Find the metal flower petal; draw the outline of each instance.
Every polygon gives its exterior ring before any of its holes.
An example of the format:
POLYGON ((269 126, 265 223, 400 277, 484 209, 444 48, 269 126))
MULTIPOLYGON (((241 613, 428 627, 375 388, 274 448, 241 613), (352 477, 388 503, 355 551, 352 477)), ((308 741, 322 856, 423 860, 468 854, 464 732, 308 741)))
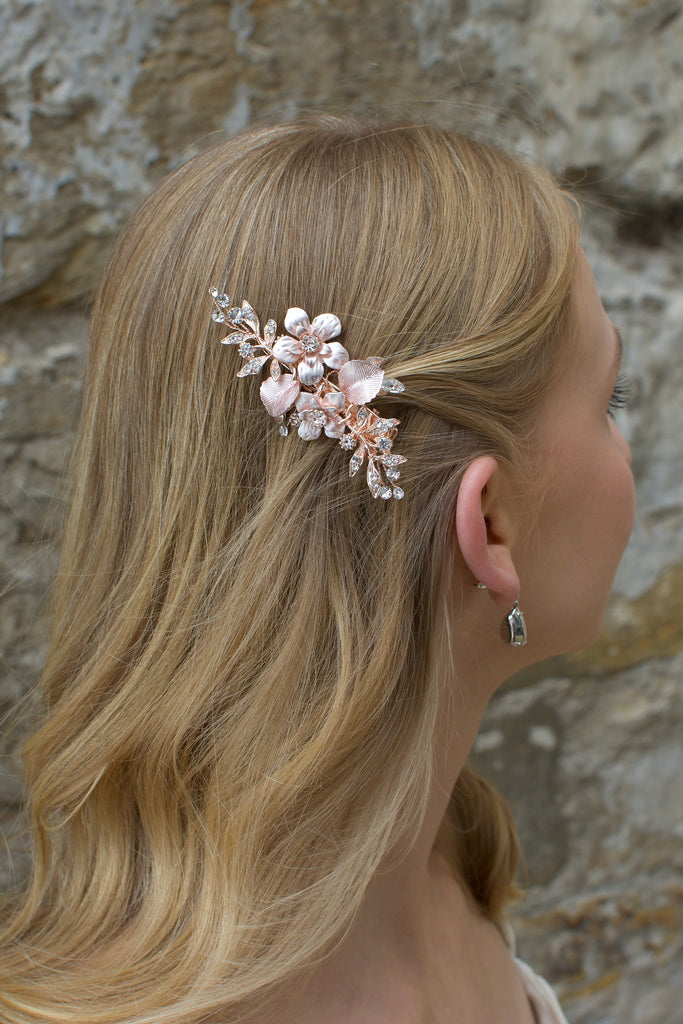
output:
POLYGON ((319 353, 326 365, 334 369, 339 369, 348 362, 350 357, 348 352, 342 344, 337 342, 323 345, 319 353))
POLYGON ((308 441, 318 438, 322 432, 322 427, 309 418, 302 419, 302 420, 298 427, 298 433, 301 438, 308 441))
POLYGON ((302 385, 310 386, 316 384, 323 378, 324 372, 324 364, 322 359, 317 354, 312 356, 306 356, 298 365, 297 373, 302 385))
POLYGON ((289 333, 298 338, 303 333, 310 331, 311 327, 310 321, 306 311, 298 307, 293 307, 287 310, 284 322, 285 328, 289 333))
POLYGON ((365 360, 353 360, 345 363, 339 371, 338 376, 339 386, 349 402, 353 404, 364 404, 376 396, 380 390, 385 372, 372 362, 365 360))
POLYGON ((335 314, 325 313, 316 316, 310 326, 310 331, 324 342, 336 337, 341 333, 342 326, 340 320, 335 314))
POLYGON ((290 337, 282 336, 276 340, 272 348, 273 356, 280 361, 293 366, 297 365, 303 355, 303 349, 300 342, 290 337))
POLYGON ((300 382, 291 374, 281 374, 279 378, 275 379, 271 377, 267 378, 261 385, 260 390, 261 400, 272 417, 279 417, 291 407, 300 395, 300 382))

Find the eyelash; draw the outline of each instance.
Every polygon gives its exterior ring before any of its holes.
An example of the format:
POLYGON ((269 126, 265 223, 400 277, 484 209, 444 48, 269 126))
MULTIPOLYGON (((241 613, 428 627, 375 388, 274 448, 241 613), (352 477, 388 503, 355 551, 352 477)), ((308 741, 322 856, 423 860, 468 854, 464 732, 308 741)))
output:
POLYGON ((624 373, 620 373, 617 378, 612 395, 609 402, 608 409, 609 415, 613 415, 617 410, 622 409, 627 406, 631 396, 631 385, 629 377, 624 373))

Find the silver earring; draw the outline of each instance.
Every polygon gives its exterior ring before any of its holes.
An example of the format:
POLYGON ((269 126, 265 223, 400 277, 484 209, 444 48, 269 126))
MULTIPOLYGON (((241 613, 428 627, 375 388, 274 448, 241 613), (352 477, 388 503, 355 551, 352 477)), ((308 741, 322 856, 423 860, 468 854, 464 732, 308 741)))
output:
POLYGON ((524 616, 516 599, 511 610, 508 614, 501 628, 502 635, 505 642, 512 646, 519 647, 524 646, 527 642, 527 631, 524 616))

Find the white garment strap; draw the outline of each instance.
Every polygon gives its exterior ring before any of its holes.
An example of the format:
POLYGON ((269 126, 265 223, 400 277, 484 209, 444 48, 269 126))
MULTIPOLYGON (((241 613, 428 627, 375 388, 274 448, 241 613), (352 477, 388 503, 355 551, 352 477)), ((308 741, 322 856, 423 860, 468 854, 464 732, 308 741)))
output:
POLYGON ((536 1015, 538 1024, 568 1024, 555 995, 549 984, 539 976, 522 960, 515 958, 515 962, 520 973, 525 990, 536 1015))

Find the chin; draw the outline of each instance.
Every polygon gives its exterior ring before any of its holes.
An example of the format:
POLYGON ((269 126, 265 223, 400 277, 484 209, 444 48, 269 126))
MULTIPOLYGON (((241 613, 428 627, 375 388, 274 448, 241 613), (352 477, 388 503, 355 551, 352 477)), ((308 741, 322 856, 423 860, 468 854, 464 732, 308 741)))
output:
POLYGON ((582 627, 577 632, 574 641, 561 653, 574 653, 585 650, 590 647, 598 641, 603 632, 605 621, 605 610, 604 608, 582 622, 582 627))

